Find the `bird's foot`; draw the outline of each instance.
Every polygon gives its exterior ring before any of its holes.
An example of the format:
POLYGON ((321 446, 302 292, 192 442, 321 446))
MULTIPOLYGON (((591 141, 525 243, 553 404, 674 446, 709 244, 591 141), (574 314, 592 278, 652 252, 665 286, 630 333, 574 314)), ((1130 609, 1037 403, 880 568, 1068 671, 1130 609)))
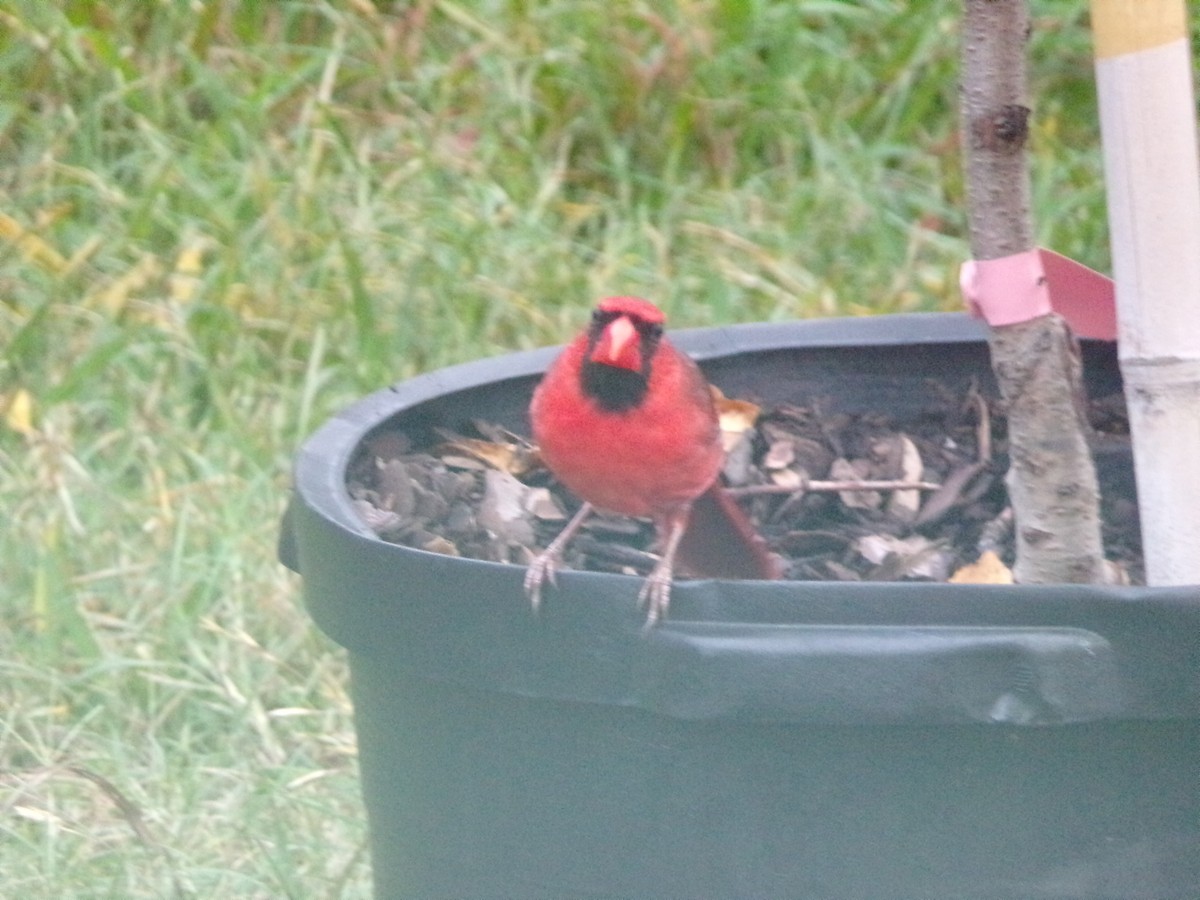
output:
POLYGON ((558 562, 558 555, 549 549, 536 556, 529 565, 524 580, 524 589, 535 614, 540 606, 542 585, 547 582, 556 587, 556 574, 558 562))
POLYGON ((530 563, 524 579, 524 589, 535 615, 540 607, 542 586, 547 581, 557 588, 556 571, 568 543, 584 522, 594 510, 590 503, 584 502, 563 530, 542 553, 538 554, 530 563))
POLYGON ((669 607, 673 573, 671 567, 661 561, 650 573, 643 584, 638 596, 639 606, 645 608, 647 616, 644 629, 651 629, 660 621, 665 618, 669 607))

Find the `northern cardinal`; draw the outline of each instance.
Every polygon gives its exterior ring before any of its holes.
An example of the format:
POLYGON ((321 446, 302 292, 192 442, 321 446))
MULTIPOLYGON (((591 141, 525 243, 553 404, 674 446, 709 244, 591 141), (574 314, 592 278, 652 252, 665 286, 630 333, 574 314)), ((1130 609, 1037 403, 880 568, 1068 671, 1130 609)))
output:
POLYGON ((698 366, 663 337, 664 315, 653 303, 634 297, 612 297, 599 302, 589 327, 572 341, 550 367, 533 396, 530 411, 533 434, 545 462, 555 476, 585 502, 564 529, 530 565, 524 587, 536 610, 544 581, 552 582, 566 545, 595 508, 654 520, 662 554, 640 590, 639 601, 646 606, 648 627, 667 613, 676 558, 692 574, 722 577, 779 578, 777 562, 717 478, 724 459, 717 414, 710 389, 698 366))

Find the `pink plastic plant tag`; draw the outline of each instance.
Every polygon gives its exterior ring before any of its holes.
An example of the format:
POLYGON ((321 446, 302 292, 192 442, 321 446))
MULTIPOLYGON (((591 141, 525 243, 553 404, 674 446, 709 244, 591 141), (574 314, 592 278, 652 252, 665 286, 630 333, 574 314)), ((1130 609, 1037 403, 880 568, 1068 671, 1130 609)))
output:
POLYGON ((1052 311, 1049 289, 1038 249, 1033 249, 1019 254, 987 260, 969 260, 963 264, 960 274, 960 287, 971 312, 995 327, 1015 324, 1048 314, 1052 311))
POLYGON ((968 260, 960 270, 960 285, 969 310, 993 326, 1017 324, 1054 311, 1063 316, 1076 334, 1082 337, 1115 341, 1117 334, 1113 283, 1110 279, 1064 256, 1042 248, 991 260, 968 260))
POLYGON ((1116 341, 1118 333, 1114 282, 1109 278, 1069 258, 1041 247, 1039 252, 1049 288, 1051 304, 1054 310, 1064 318, 1079 337, 1116 341))

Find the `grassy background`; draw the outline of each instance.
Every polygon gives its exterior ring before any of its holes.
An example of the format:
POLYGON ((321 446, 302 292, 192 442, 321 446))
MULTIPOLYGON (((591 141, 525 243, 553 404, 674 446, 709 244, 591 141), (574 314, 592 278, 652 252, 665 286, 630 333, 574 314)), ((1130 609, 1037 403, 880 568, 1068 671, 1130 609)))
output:
MULTIPOLYGON (((963 195, 956 131, 957 3, 946 0, 688 0, 619 4, 593 0, 442 0, 255 3, 214 0, 0 0, 0 501, 9 521, 0 536, 0 865, 7 893, 28 898, 367 897, 369 876, 343 658, 299 608, 299 582, 276 563, 273 549, 296 444, 334 409, 389 381, 459 360, 565 340, 602 293, 642 293, 666 306, 675 325, 958 307, 957 266, 965 255, 963 195)), ((1103 270, 1108 265, 1085 0, 1034 1, 1035 193, 1041 241, 1103 270)))

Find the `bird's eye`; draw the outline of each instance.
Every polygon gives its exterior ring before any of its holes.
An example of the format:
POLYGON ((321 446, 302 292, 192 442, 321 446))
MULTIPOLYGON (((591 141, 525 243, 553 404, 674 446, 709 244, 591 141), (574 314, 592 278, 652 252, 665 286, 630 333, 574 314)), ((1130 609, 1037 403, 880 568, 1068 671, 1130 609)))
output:
POLYGON ((662 325, 658 323, 648 323, 645 327, 645 335, 650 338, 655 339, 660 338, 662 335, 664 330, 662 325))

